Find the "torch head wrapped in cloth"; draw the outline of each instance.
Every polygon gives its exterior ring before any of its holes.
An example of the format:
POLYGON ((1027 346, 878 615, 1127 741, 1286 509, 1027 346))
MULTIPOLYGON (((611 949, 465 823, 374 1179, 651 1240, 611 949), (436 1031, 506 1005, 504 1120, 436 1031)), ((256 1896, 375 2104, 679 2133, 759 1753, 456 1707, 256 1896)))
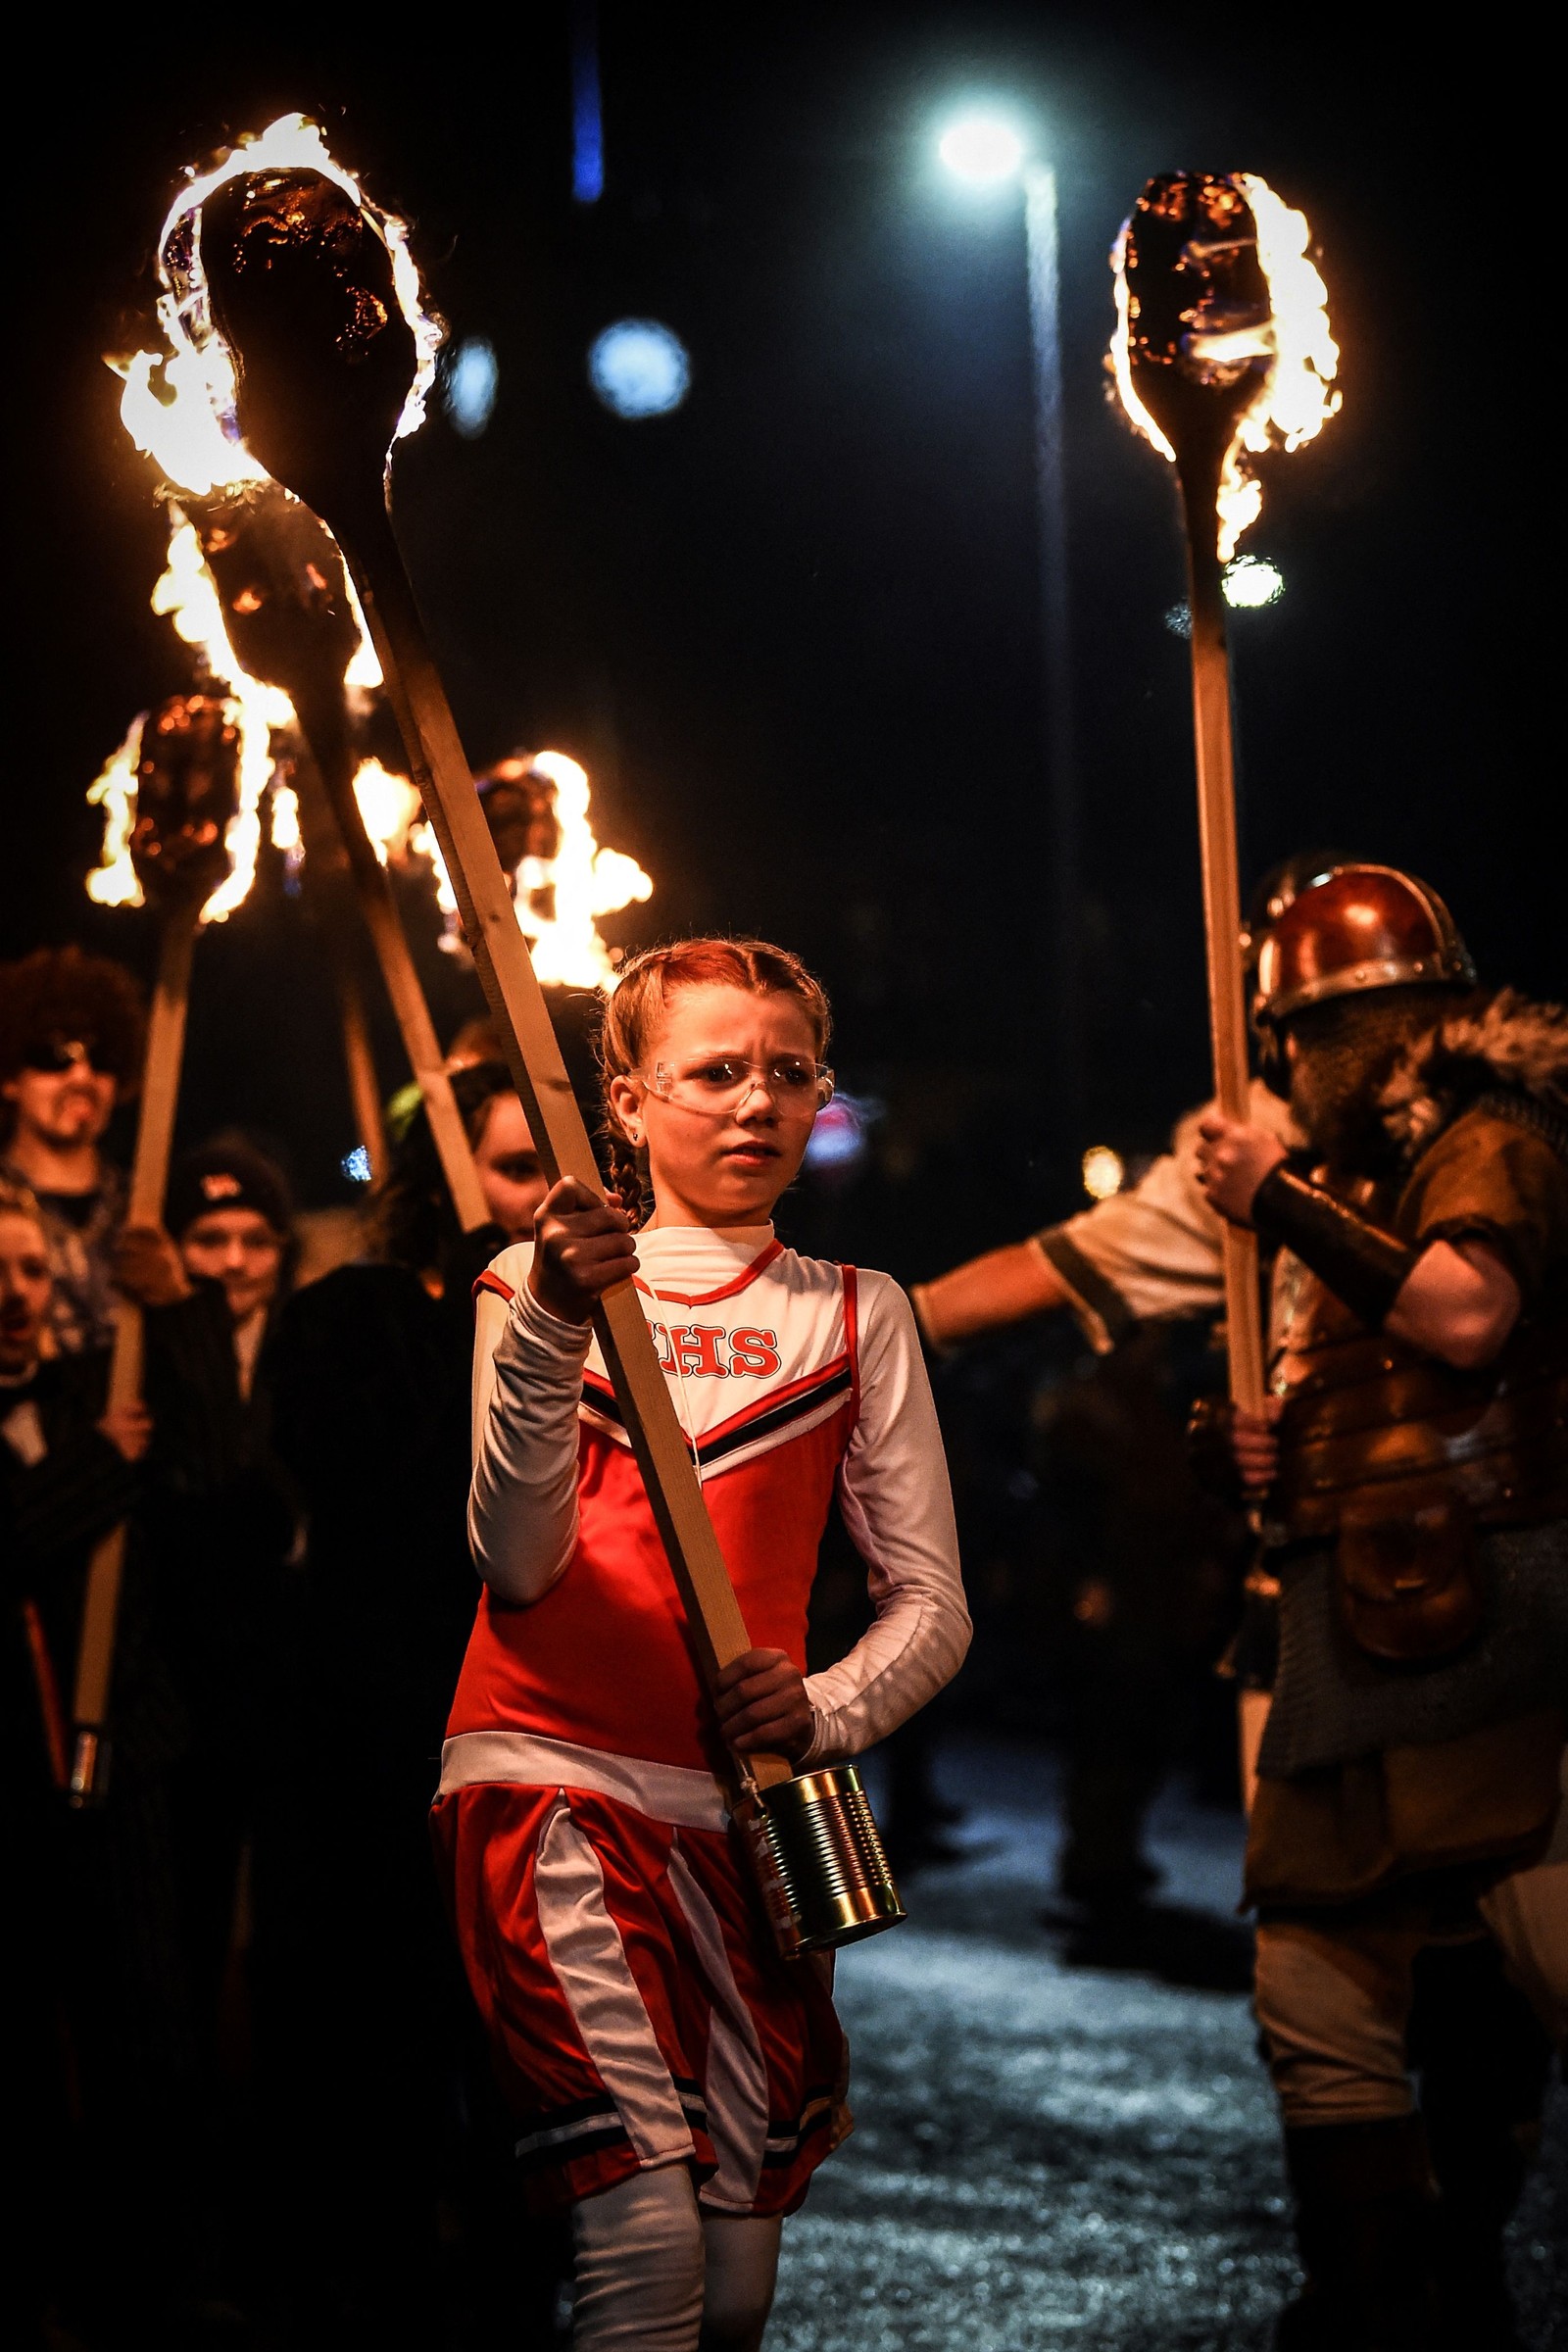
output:
POLYGON ((532 754, 518 754, 495 763, 476 778, 478 793, 503 870, 514 876, 525 858, 546 861, 555 858, 561 847, 562 829, 556 813, 557 789, 553 781, 534 766, 532 754))
POLYGON ((1178 453, 1196 442, 1221 460, 1243 416, 1258 396, 1274 360, 1270 294, 1258 258, 1256 221, 1236 177, 1177 172, 1154 176, 1140 195, 1127 227, 1124 264, 1128 302, 1128 356, 1133 383, 1141 403, 1178 453))
POLYGON ((178 902, 206 900, 226 878, 230 861, 227 833, 239 802, 239 733, 223 702, 206 695, 172 696, 150 714, 142 729, 129 855, 146 900, 165 907, 178 902))
MULTIPOLYGON (((368 213, 326 175, 308 169, 240 172, 212 192, 192 218, 212 317, 235 366, 235 419, 246 446, 267 470, 331 522, 341 508, 345 489, 379 481, 418 368, 416 338, 397 298, 391 251, 368 213)), ((177 284, 180 256, 166 251, 166 267, 177 284)))
POLYGON ((338 548, 311 510, 273 484, 264 484, 233 497, 183 500, 198 531, 205 560, 218 585, 230 643, 249 673, 287 692, 297 704, 310 697, 312 684, 341 697, 344 673, 360 649, 361 635, 338 548))
POLYGON ((1147 184, 1112 249, 1117 322, 1109 357, 1119 395, 1132 424, 1179 469, 1190 521, 1211 507, 1216 513, 1216 552, 1223 563, 1261 509, 1261 492, 1249 461, 1273 448, 1295 450, 1313 438, 1339 408, 1338 349, 1329 327, 1324 283, 1309 254, 1309 224, 1257 174, 1159 173, 1147 184))

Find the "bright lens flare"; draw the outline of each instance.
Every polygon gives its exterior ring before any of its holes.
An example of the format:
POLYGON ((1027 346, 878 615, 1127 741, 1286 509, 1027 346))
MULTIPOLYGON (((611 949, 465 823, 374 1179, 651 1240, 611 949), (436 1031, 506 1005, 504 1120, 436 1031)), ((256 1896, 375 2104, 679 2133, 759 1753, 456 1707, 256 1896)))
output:
POLYGON ((1111 1147, 1097 1144, 1084 1152, 1081 1165, 1082 1179, 1085 1191, 1094 1200, 1102 1200, 1113 1197, 1121 1190, 1125 1179, 1125 1168, 1122 1158, 1111 1147))
POLYGON ((1228 606, 1240 610, 1253 610, 1265 608, 1277 602, 1284 592, 1284 577, 1275 564, 1265 559, 1245 555, 1234 560, 1225 569, 1221 582, 1222 594, 1228 606))
POLYGON ((975 184, 990 185, 1014 177, 1024 159, 1024 143, 1010 124, 996 117, 977 115, 961 119, 948 129, 938 143, 938 154, 944 166, 958 177, 975 184))
MULTIPOLYGON (((1291 452, 1316 436, 1342 406, 1342 393, 1335 385, 1340 353, 1330 329, 1325 282, 1308 253, 1310 231, 1304 214, 1288 207, 1257 174, 1239 172, 1232 178, 1253 214, 1259 264, 1268 287, 1271 316, 1265 333, 1274 359, 1250 407, 1243 414, 1223 465, 1218 499, 1218 556, 1228 564, 1241 537, 1261 513, 1262 491, 1246 461, 1277 447, 1291 452)), ((1131 363, 1130 299, 1125 268, 1130 222, 1124 223, 1110 254, 1116 318, 1109 356, 1119 397, 1133 426, 1168 461, 1174 462, 1174 449, 1137 395, 1131 363)))

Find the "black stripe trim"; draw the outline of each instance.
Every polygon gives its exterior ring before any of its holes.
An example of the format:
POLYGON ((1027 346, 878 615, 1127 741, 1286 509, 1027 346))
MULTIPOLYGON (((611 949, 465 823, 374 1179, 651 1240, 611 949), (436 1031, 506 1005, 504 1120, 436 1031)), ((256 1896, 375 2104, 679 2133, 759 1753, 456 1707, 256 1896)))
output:
MULTIPOLYGON (((707 1466, 782 1429, 852 1389, 854 1370, 847 1364, 839 1373, 778 1406, 759 1413, 745 1424, 694 1448, 688 1439, 687 1450, 698 1463, 707 1466)), ((623 1415, 611 1388, 595 1379, 584 1378, 584 1400, 595 1413, 623 1430, 623 1415)))
POLYGON ((764 2148, 761 2164, 763 2170, 785 2168, 795 2163, 803 2147, 818 2133, 827 2130, 832 2122, 832 2101, 825 2101, 817 2112, 808 2115, 801 2125, 770 2127, 768 2137, 774 2139, 788 2139, 788 2145, 764 2148))
POLYGON ((618 2119, 619 2110, 613 2098, 606 2090, 548 2110, 536 2111, 515 2119, 519 2138, 531 2136, 534 2132, 561 2128, 596 2115, 618 2119))
POLYGON ((699 1447, 699 1459, 705 1463, 719 1459, 797 1420, 849 1390, 853 1384, 853 1371, 847 1364, 838 1374, 781 1405, 760 1413, 742 1426, 699 1447))
POLYGON ((617 2120, 597 2129, 586 2129, 564 2139, 540 2146, 524 2148, 519 2144, 514 2155, 516 2166, 523 2172, 564 2167, 579 2157, 630 2142, 625 2127, 617 2120))
POLYGON ((1040 1251, 1076 1298, 1099 1319, 1112 1344, 1121 1342, 1135 1326, 1137 1318, 1119 1292, 1064 1235, 1059 1228, 1050 1229, 1033 1237, 1040 1251))
POLYGON ((618 1427, 624 1426, 621 1409, 611 1386, 594 1375, 585 1373, 583 1381, 584 1401, 600 1416, 612 1422, 618 1427))

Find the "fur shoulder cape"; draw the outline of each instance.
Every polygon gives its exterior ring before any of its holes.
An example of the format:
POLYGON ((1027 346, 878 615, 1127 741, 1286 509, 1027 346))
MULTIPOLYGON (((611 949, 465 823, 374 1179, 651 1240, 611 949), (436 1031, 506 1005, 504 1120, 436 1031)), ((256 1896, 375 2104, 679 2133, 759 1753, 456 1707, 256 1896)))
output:
POLYGON ((1404 1047, 1381 1092, 1380 1104, 1386 1127, 1407 1155, 1416 1156, 1457 1116, 1484 1095, 1503 1095, 1529 1105, 1529 1123, 1568 1140, 1568 1008, 1528 1000, 1509 988, 1489 996, 1472 997, 1404 1047))

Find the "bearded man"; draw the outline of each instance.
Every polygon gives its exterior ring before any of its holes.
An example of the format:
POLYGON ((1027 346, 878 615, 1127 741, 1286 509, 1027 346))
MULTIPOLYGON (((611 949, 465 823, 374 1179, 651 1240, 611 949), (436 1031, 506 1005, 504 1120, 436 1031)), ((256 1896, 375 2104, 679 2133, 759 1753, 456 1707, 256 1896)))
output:
POLYGON ((1558 1832, 1568 1662, 1568 1015, 1504 993, 1478 992, 1465 947, 1437 893, 1390 867, 1348 866, 1297 899, 1262 948, 1255 1012, 1272 1074, 1309 1147, 1294 1155, 1267 1130, 1211 1112, 1203 1120, 1200 1177, 1213 1207, 1275 1247, 1268 1406, 1264 1416, 1235 1415, 1236 1461, 1264 1513, 1282 1592, 1281 1656, 1250 1831, 1246 1884, 1258 1919, 1257 2008, 1283 2115, 1307 2286, 1279 2340, 1341 2351, 1512 2344, 1501 2238, 1523 2173, 1516 2105, 1490 2076, 1424 2126, 1413 2105, 1407 2038, 1413 1980, 1425 1949, 1489 1936, 1559 2043, 1568 2028, 1568 1845, 1558 1832))
POLYGON ((40 950, 0 969, 0 1178, 27 1190, 36 1204, 46 1237, 51 1280, 47 1347, 50 1353, 75 1354, 109 1347, 114 1331, 114 1258, 124 1212, 125 1181, 102 1148, 115 1109, 136 1094, 145 1036, 141 993, 132 975, 120 964, 70 947, 40 950))

